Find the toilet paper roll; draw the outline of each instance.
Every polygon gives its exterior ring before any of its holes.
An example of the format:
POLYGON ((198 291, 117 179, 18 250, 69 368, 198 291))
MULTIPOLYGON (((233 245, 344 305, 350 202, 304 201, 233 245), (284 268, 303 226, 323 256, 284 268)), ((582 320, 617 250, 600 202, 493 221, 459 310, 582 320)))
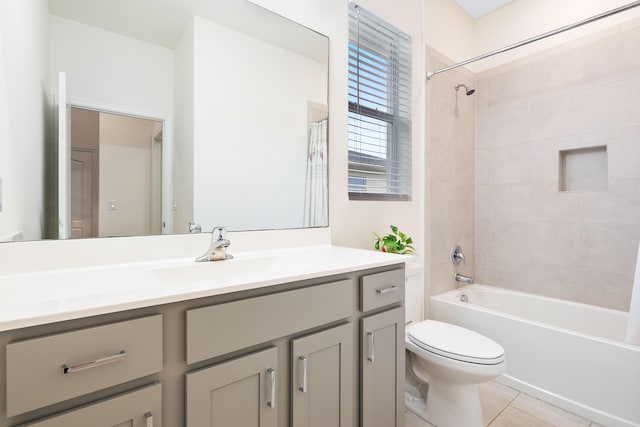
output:
POLYGON ((639 245, 637 262, 636 267, 629 314, 626 337, 626 341, 631 344, 640 345, 640 245, 639 245))

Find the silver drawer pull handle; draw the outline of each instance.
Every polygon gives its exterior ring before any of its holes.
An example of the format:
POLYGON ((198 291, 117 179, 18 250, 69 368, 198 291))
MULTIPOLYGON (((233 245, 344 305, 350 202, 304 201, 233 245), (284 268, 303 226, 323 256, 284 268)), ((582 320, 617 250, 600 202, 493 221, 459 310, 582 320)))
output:
POLYGON ((123 349, 119 354, 98 359, 88 362, 72 366, 62 365, 62 373, 67 374, 81 371, 113 363, 124 360, 126 357, 126 353, 123 349))
POLYGON ((374 333, 370 332, 367 333, 368 341, 368 355, 367 360, 370 362, 374 362, 374 333))
POLYGON ((301 381, 301 385, 299 386, 299 390, 304 393, 308 392, 307 391, 307 358, 303 356, 300 356, 299 359, 300 363, 299 365, 301 370, 300 377, 301 381))
POLYGON ((377 293, 381 295, 396 291, 399 288, 395 285, 391 285, 393 286, 387 288, 381 289, 376 290, 377 293))
POLYGON ((268 408, 275 408, 276 404, 275 395, 276 397, 276 373, 274 369, 270 368, 267 370, 269 382, 269 397, 267 402, 268 408))
POLYGON ((146 412, 144 415, 146 423, 146 427, 153 427, 153 417, 151 413, 152 412, 146 412))

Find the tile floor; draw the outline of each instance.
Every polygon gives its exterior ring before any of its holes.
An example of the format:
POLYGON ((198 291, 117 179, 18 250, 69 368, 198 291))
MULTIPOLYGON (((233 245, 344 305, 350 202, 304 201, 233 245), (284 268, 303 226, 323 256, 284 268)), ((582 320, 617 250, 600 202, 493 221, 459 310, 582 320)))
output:
MULTIPOLYGON (((488 427, 601 427, 600 425, 553 406, 496 382, 489 382, 479 386, 484 421, 484 425, 488 427)), ((405 427, 435 427, 407 411, 405 417, 405 427)))

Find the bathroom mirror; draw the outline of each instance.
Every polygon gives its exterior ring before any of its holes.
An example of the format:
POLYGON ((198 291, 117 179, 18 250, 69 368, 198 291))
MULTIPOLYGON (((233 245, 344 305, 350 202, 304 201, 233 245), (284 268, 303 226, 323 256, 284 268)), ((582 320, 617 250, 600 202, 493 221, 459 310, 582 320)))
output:
MULTIPOLYGON (((40 71, 48 76, 41 107, 46 110, 47 130, 42 146, 44 162, 43 182, 33 189, 13 187, 17 181, 0 176, 7 201, 0 210, 0 240, 57 238, 58 224, 69 220, 70 237, 96 237, 183 233, 199 229, 206 233, 219 224, 231 230, 255 230, 328 226, 326 149, 328 106, 328 41, 327 37, 245 0, 24 0, 35 4, 42 3, 45 16, 20 24, 35 29, 47 22, 45 69, 40 71), (38 192, 41 202, 40 224, 21 224, 11 212, 11 195, 38 192), (63 103, 70 118, 68 147, 57 141, 56 103, 63 103), (140 138, 136 142, 117 124, 128 118, 140 138), (57 156, 69 149, 69 167, 57 172, 57 156), (56 208, 58 197, 68 197, 69 217, 56 208), (87 219, 81 226, 74 214, 82 211, 87 219), (66 173, 69 184, 52 184, 66 173), (60 83, 60 72, 64 73, 64 83, 60 83)), ((10 142, 0 143, 0 157, 4 156, 10 142)), ((12 168, 29 168, 29 164, 12 164, 12 168)))

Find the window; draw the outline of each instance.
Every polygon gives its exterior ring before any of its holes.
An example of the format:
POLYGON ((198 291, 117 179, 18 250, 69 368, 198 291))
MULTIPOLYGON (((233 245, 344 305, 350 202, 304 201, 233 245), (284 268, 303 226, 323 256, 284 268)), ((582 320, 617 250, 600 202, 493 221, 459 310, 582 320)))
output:
POLYGON ((392 26, 350 2, 349 9, 349 74, 348 97, 349 106, 348 129, 349 199, 389 200, 410 200, 411 189, 411 38, 392 26))

